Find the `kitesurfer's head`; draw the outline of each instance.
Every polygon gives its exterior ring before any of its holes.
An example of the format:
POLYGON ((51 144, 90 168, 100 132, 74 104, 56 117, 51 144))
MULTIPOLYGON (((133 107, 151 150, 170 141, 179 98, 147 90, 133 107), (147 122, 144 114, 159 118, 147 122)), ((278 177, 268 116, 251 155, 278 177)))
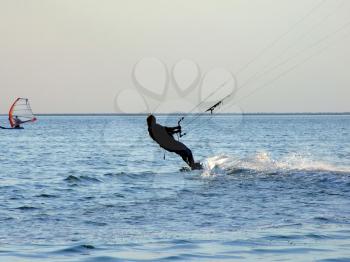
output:
POLYGON ((147 117, 147 122, 148 126, 152 126, 151 125, 156 123, 156 119, 152 114, 147 117))

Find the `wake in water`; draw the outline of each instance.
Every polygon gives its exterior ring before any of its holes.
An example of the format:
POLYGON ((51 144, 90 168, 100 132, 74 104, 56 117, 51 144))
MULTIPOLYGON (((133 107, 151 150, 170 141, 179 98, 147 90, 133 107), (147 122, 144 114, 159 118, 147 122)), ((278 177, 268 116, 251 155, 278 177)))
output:
POLYGON ((203 163, 204 170, 202 176, 244 174, 274 174, 278 173, 285 174, 294 172, 313 173, 327 173, 350 174, 350 166, 340 166, 320 161, 315 161, 297 154, 293 154, 285 156, 280 159, 273 159, 267 152, 260 152, 251 157, 241 159, 233 156, 221 155, 210 157, 204 160, 203 163))

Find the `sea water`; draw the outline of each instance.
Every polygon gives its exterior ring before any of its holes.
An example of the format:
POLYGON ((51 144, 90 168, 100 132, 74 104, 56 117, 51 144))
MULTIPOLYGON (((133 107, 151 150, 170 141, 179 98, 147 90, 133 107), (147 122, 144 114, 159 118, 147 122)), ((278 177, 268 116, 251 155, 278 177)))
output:
MULTIPOLYGON (((192 149, 196 160, 202 161, 205 169, 201 171, 179 172, 184 164, 178 156, 163 151, 148 137, 145 116, 38 116, 38 123, 26 125, 24 130, 0 130, 0 261, 198 261, 350 261, 350 115, 221 115, 212 118, 201 117, 193 122, 184 120, 183 128, 188 134, 180 139, 192 149)), ((160 116, 158 122, 168 125, 176 125, 178 116, 160 116)), ((7 118, 3 116, 0 120, 4 124, 7 118)))

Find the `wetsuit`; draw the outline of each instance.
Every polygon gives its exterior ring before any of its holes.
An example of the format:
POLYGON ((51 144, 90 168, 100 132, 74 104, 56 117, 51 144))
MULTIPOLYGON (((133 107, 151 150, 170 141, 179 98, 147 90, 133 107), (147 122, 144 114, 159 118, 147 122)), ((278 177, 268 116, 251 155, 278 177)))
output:
POLYGON ((185 145, 179 141, 174 139, 173 135, 181 132, 181 127, 165 127, 156 123, 149 124, 148 130, 149 134, 153 140, 157 142, 162 148, 170 152, 175 153, 181 156, 184 161, 193 169, 197 168, 193 156, 191 150, 185 145))

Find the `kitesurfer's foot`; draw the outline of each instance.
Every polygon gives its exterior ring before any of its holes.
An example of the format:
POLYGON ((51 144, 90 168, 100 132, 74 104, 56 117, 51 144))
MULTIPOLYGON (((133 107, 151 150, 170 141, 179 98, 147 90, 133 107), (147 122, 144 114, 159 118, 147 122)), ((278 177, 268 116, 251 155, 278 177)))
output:
POLYGON ((195 162, 197 163, 193 163, 193 165, 191 167, 192 170, 198 170, 203 169, 203 167, 201 163, 199 162, 195 162))

